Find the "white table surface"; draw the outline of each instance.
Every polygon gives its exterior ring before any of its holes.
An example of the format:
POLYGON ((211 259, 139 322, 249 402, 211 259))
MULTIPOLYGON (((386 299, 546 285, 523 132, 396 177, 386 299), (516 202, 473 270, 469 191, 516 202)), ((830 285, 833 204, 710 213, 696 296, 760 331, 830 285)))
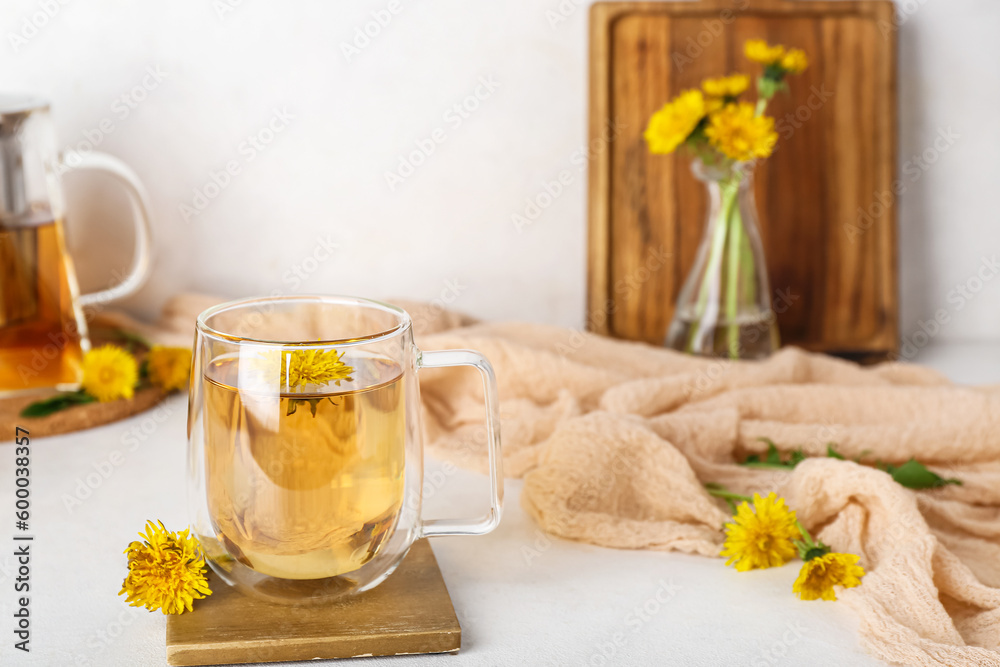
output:
MULTIPOLYGON (((541 533, 519 505, 520 481, 508 480, 504 521, 493 535, 475 538, 436 538, 432 542, 464 631, 459 655, 354 659, 339 664, 403 667, 434 664, 449 667, 513 665, 881 665, 861 651, 850 611, 836 602, 799 602, 790 591, 797 567, 739 574, 719 560, 678 554, 613 550, 550 538, 541 533)), ((128 607, 117 594, 126 570, 122 551, 148 518, 161 518, 168 527, 184 527, 185 396, 173 396, 158 410, 122 422, 71 435, 34 439, 32 463, 33 496, 32 653, 13 650, 13 448, 0 443, 0 621, 0 665, 131 667, 165 665, 165 616, 128 607), (90 474, 100 469, 107 475, 99 480, 90 474)), ((918 359, 959 381, 974 384, 1000 382, 1000 345, 951 345, 924 349, 918 359)), ((451 473, 427 503, 432 515, 472 511, 485 504, 485 477, 460 470, 451 473)), ((428 471, 442 469, 435 462, 428 462, 428 471)))

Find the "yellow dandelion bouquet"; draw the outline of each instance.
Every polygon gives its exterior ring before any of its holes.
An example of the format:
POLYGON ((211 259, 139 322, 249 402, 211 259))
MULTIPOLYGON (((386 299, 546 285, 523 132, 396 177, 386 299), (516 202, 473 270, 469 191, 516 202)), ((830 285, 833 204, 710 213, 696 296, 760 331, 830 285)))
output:
POLYGON ((769 157, 776 148, 777 136, 774 119, 764 113, 770 100, 780 91, 787 90, 786 76, 804 71, 809 61, 803 51, 752 39, 745 44, 745 57, 764 66, 756 82, 757 102, 744 99, 750 87, 750 77, 741 73, 703 80, 700 89, 685 90, 653 114, 643 135, 652 154, 669 154, 683 148, 693 156, 694 175, 707 184, 710 200, 708 226, 693 268, 680 293, 666 343, 668 347, 694 354, 734 358, 757 358, 766 356, 779 346, 752 192, 752 172, 756 161, 769 157))
POLYGON ((812 537, 781 498, 772 493, 763 499, 758 493, 751 498, 716 488, 710 488, 709 492, 728 501, 741 500, 741 504, 735 508, 734 520, 725 525, 726 538, 721 556, 728 558, 726 565, 734 565, 739 572, 782 566, 797 556, 802 559, 803 565, 793 587, 793 591, 801 600, 837 600, 835 587, 851 588, 859 585, 866 571, 858 564, 859 556, 852 554, 830 552, 830 548, 812 537))
POLYGON ((22 410, 21 416, 32 418, 44 417, 73 406, 95 402, 109 402, 124 399, 132 399, 137 389, 153 386, 166 393, 183 390, 188 384, 192 356, 190 349, 152 345, 135 335, 120 333, 125 340, 125 347, 113 344, 106 344, 88 351, 83 358, 83 376, 79 390, 60 393, 53 397, 30 404, 22 410), (134 349, 137 345, 149 349, 141 364, 134 353, 134 349))

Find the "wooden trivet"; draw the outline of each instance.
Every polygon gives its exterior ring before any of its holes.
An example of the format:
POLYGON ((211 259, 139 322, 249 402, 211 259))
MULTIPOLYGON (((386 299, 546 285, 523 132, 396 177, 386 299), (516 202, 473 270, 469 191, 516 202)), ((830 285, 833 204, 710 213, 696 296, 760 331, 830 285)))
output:
POLYGON ((416 542, 397 570, 384 582, 373 590, 326 605, 297 607, 270 603, 243 595, 216 578, 212 580, 213 595, 195 602, 193 612, 168 617, 166 635, 168 664, 185 666, 308 660, 407 654, 457 652, 461 644, 461 629, 440 570, 429 543, 424 539, 416 542))
POLYGON ((31 403, 54 396, 57 392, 53 391, 0 399, 0 442, 13 440, 16 426, 20 426, 29 430, 31 436, 36 437, 63 434, 87 429, 122 420, 155 407, 167 394, 156 388, 147 388, 136 392, 132 399, 123 399, 106 403, 91 403, 71 407, 43 418, 26 418, 20 416, 20 412, 31 403))
MULTIPOLYGON (((0 442, 14 439, 15 428, 19 426, 28 429, 32 437, 63 434, 87 429, 122 420, 152 408, 162 401, 167 394, 155 387, 146 387, 134 393, 133 399, 122 399, 105 403, 96 402, 74 406, 42 418, 28 418, 20 416, 21 411, 31 403, 47 399, 58 394, 57 390, 46 390, 0 399, 0 442)), ((92 332, 91 339, 93 347, 108 343, 123 345, 121 336, 98 329, 92 332)), ((132 343, 132 352, 140 362, 147 352, 144 346, 132 343)))

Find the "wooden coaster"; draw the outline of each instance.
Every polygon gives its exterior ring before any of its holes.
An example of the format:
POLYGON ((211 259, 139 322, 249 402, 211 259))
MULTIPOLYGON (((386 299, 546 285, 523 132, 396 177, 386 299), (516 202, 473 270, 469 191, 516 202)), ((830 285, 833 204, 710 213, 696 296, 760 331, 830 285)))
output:
POLYGON ((405 654, 458 652, 461 642, 461 629, 440 570, 429 543, 425 539, 415 542, 401 565, 385 582, 370 591, 326 605, 301 607, 273 604, 244 595, 213 577, 213 595, 195 602, 194 612, 168 617, 166 635, 167 659, 170 665, 211 665, 251 662, 275 662, 405 654))

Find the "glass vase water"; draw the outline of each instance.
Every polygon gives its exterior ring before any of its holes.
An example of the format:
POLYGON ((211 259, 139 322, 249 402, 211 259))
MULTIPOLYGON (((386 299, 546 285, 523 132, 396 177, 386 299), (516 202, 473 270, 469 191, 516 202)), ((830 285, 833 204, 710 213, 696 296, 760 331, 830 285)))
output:
POLYGON ((679 294, 665 344, 671 348, 691 354, 738 359, 758 359, 768 356, 779 347, 778 327, 771 304, 771 295, 764 254, 757 223, 757 213, 753 190, 753 162, 710 165, 696 158, 692 164, 692 172, 707 188, 709 199, 707 223, 693 266, 679 294))

